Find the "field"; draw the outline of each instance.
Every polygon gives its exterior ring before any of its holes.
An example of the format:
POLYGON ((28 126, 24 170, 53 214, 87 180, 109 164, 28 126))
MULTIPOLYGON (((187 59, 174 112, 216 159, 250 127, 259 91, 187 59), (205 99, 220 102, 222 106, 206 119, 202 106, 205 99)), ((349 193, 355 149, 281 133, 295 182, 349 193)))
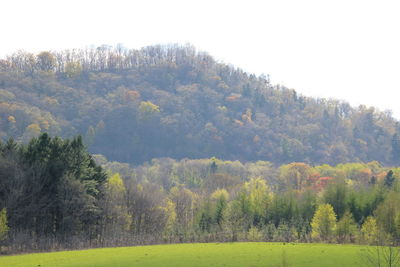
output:
POLYGON ((121 267, 127 266, 142 267, 224 267, 275 267, 282 266, 284 254, 290 267, 296 267, 338 267, 363 266, 360 262, 365 247, 354 245, 314 244, 268 243, 211 243, 207 244, 184 244, 113 248, 108 248, 74 251, 29 254, 12 256, 0 256, 0 266, 4 267, 8 266, 17 267, 29 266, 36 267, 57 267, 72 266, 87 267, 91 266, 112 267, 116 266, 121 267))

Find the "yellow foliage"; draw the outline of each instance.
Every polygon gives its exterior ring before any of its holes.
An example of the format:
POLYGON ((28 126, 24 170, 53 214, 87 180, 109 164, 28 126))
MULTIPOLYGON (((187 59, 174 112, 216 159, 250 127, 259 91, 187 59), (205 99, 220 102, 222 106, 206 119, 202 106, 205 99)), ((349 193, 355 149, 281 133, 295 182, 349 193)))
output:
POLYGON ((213 200, 217 200, 221 198, 225 198, 223 199, 228 200, 229 198, 229 193, 224 189, 218 189, 212 193, 211 197, 213 200))
POLYGON ((108 206, 107 212, 110 219, 115 221, 126 231, 130 229, 131 224, 132 220, 132 216, 128 212, 127 207, 125 201, 125 197, 126 189, 123 181, 118 173, 117 173, 108 178, 106 185, 105 198, 107 202, 108 206))
POLYGON ((65 71, 67 76, 70 78, 74 78, 80 75, 81 74, 83 69, 80 63, 78 62, 68 62, 65 67, 65 71))
POLYGON ((0 212, 0 241, 5 239, 9 230, 9 228, 7 224, 7 213, 5 208, 3 208, 0 212))
POLYGON ((171 196, 178 196, 179 194, 179 188, 176 186, 175 186, 171 188, 170 191, 171 196))
POLYGON ((8 119, 9 122, 12 123, 16 123, 16 120, 14 116, 9 116, 8 119))
POLYGON ((27 126, 26 130, 31 133, 35 134, 39 134, 41 132, 41 128, 40 127, 37 123, 32 123, 34 124, 29 124, 31 125, 27 126))
POLYGON ((221 112, 226 112, 227 111, 227 107, 225 106, 218 106, 218 110, 223 111, 221 112))
POLYGON ((113 192, 116 193, 125 193, 126 189, 124 183, 119 174, 120 173, 116 173, 108 179, 107 184, 108 189, 113 192))
POLYGON ((173 231, 173 228, 175 224, 177 215, 176 214, 176 206, 174 202, 170 199, 168 198, 165 205, 164 210, 165 213, 167 218, 165 229, 166 232, 170 232, 173 231))
POLYGON ((142 185, 140 184, 138 184, 137 187, 138 192, 143 192, 143 188, 144 189, 142 185))
POLYGON ((365 220, 365 221, 362 226, 361 231, 363 239, 367 244, 371 245, 375 244, 378 240, 378 230, 377 223, 374 217, 370 216, 365 220))
POLYGON ((160 107, 154 104, 150 101, 142 101, 139 106, 139 110, 141 119, 147 119, 149 118, 153 115, 160 112, 160 107))
POLYGON ((323 204, 319 206, 314 215, 311 223, 312 231, 311 235, 313 239, 325 241, 329 241, 332 237, 336 229, 336 215, 333 208, 330 204, 323 204))
POLYGON ((250 206, 252 210, 255 214, 261 215, 265 212, 266 208, 272 197, 272 194, 269 189, 265 180, 259 177, 255 178, 253 178, 248 182, 246 182, 244 186, 249 196, 250 204, 250 206))

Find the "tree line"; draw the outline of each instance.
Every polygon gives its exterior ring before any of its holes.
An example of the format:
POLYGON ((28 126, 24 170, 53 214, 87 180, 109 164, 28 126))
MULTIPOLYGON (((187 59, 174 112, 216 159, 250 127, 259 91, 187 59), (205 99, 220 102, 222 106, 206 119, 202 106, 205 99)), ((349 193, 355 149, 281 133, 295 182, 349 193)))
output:
POLYGON ((36 54, 20 51, 0 60, 0 139, 5 142, 10 136, 19 142, 26 142, 44 132, 68 138, 81 134, 91 153, 103 154, 111 160, 136 164, 141 164, 154 158, 167 157, 178 159, 189 158, 209 158, 216 155, 219 159, 249 161, 266 160, 278 165, 299 161, 313 164, 379 161, 387 165, 399 165, 400 153, 399 125, 389 112, 382 112, 371 107, 361 106, 355 108, 343 101, 311 98, 300 95, 294 90, 278 85, 272 85, 266 75, 257 76, 232 66, 220 63, 206 53, 197 51, 193 46, 168 45, 134 49, 127 49, 121 46, 113 47, 106 46, 60 51, 46 51, 36 54))
POLYGON ((163 243, 189 242, 242 241, 323 242, 376 244, 398 244, 400 240, 400 209, 397 204, 400 199, 399 179, 400 168, 386 168, 377 162, 311 166, 305 163, 295 162, 277 167, 266 161, 249 162, 225 161, 215 158, 179 161, 167 158, 155 159, 145 164, 134 167, 126 163, 110 162, 102 155, 89 155, 80 136, 70 139, 63 139, 43 134, 26 144, 16 142, 11 139, 0 145, 0 240, 3 252, 163 243))

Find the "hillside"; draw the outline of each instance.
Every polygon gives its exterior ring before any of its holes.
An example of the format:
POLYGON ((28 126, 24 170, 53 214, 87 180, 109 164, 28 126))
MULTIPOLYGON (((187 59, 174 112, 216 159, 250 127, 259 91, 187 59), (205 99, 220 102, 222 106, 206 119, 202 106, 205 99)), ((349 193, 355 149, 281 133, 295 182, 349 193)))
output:
POLYGON ((130 50, 119 47, 104 47, 54 52, 43 52, 36 55, 25 52, 18 52, 0 61, 0 136, 3 140, 10 137, 25 142, 43 132, 68 137, 81 133, 89 146, 90 152, 105 155, 109 160, 139 164, 158 157, 183 158, 208 158, 214 156, 222 159, 248 161, 265 160, 278 164, 299 161, 315 164, 333 164, 362 161, 366 162, 376 160, 386 165, 399 164, 400 144, 396 134, 400 131, 397 122, 390 114, 362 106, 354 108, 343 101, 316 99, 299 95, 293 90, 271 84, 266 77, 258 77, 231 66, 219 63, 206 53, 198 52, 191 46, 171 46, 149 46, 139 50, 130 50))

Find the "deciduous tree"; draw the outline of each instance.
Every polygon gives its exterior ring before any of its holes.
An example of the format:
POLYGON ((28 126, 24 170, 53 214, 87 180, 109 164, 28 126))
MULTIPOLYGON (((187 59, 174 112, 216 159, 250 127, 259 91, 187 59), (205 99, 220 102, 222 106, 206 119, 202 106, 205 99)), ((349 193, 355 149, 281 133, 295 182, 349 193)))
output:
POLYGON ((336 228, 336 215, 333 208, 330 204, 323 204, 318 207, 315 213, 311 223, 312 231, 312 238, 323 241, 330 241, 334 236, 336 228))

